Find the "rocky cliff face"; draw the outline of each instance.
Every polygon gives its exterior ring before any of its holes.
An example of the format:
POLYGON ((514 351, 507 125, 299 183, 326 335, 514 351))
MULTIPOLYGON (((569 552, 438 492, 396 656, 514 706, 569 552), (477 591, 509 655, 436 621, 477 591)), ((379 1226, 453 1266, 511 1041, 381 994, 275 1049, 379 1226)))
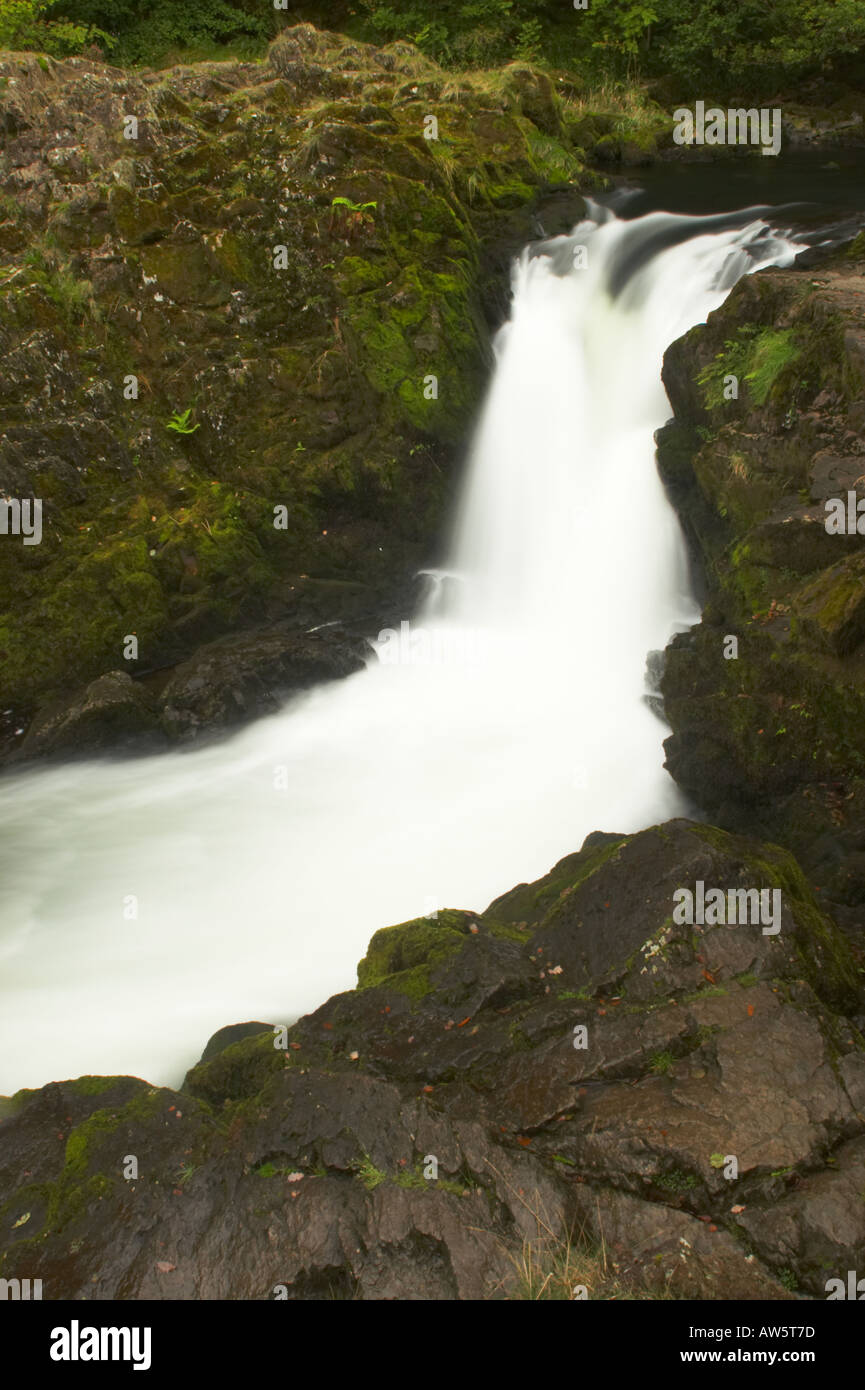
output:
POLYGON ((448 1298, 514 1297, 525 1291, 527 1263, 552 1274, 557 1297, 570 1297, 603 1247, 620 1296, 786 1298, 794 1291, 822 1297, 826 1278, 846 1269, 865 1238, 865 1045, 848 1012, 861 1007, 857 972, 843 937, 820 909, 789 854, 677 820, 632 837, 596 836, 539 882, 515 888, 479 916, 453 911, 378 932, 358 970, 359 988, 335 997, 281 1035, 265 1023, 222 1032, 177 1092, 125 1077, 84 1078, 18 1094, 5 1103, 0 1128, 0 1237, 3 1276, 43 1278, 45 1298, 448 1298), (676 924, 673 894, 698 882, 780 889, 780 929, 676 924))
MULTIPOLYGON (((42 544, 4 536, 0 552, 0 678, 6 750, 17 751, 37 709, 56 724, 63 701, 84 734, 101 719, 103 691, 91 692, 80 720, 76 687, 114 670, 135 678, 175 664, 227 631, 279 621, 297 633, 317 623, 366 621, 409 601, 409 577, 431 553, 450 498, 453 467, 485 381, 490 277, 529 233, 534 195, 565 193, 561 217, 569 222, 580 200, 566 190, 580 166, 550 79, 522 64, 459 81, 403 43, 376 50, 303 25, 282 34, 265 63, 217 63, 135 74, 79 59, 59 63, 27 53, 0 58, 0 389, 4 402, 0 494, 43 501, 42 544)), ((108 731, 178 736, 178 724, 146 679, 135 695, 119 681, 105 718, 108 731)), ((40 736, 27 752, 55 746, 40 736)))
POLYGON ((719 825, 753 830, 792 849, 838 917, 861 940, 865 866, 865 741, 863 535, 827 532, 827 501, 865 498, 865 281, 862 235, 850 249, 813 270, 772 270, 740 282, 723 306, 667 352, 664 377, 677 417, 659 436, 659 464, 690 532, 708 587, 703 623, 670 646, 663 683, 667 714, 674 731, 666 746, 670 771, 719 825), (730 636, 737 638, 738 656, 727 656, 730 636))

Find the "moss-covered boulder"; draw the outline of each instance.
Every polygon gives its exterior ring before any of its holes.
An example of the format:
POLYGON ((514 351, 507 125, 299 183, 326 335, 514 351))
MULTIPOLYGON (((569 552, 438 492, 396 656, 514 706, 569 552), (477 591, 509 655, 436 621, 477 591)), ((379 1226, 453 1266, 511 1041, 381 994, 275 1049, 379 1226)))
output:
POLYGON ((0 395, 0 492, 43 501, 41 544, 0 537, 0 686, 8 746, 15 748, 35 709, 120 666, 134 676, 171 666, 220 634, 266 619, 305 625, 366 613, 368 620, 398 595, 433 548, 452 493, 454 471, 487 375, 489 279, 531 231, 532 204, 542 195, 576 197, 581 161, 563 124, 563 104, 546 75, 521 62, 496 73, 447 74, 408 43, 372 48, 302 24, 284 32, 263 62, 226 62, 129 73, 81 58, 60 62, 28 54, 0 55, 0 395))

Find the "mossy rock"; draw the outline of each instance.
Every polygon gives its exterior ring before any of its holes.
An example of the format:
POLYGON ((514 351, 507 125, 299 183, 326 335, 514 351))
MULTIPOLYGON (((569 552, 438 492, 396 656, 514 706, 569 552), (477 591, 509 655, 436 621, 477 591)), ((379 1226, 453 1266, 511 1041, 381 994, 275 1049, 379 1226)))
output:
POLYGON ((13 278, 0 312, 7 408, 0 458, 0 485, 11 495, 42 495, 45 531, 40 547, 0 547, 0 587, 11 599, 0 616, 0 660, 9 731, 24 727, 37 708, 116 667, 125 635, 137 635, 143 670, 186 659, 196 642, 242 626, 266 605, 275 618, 292 615, 300 582, 331 583, 331 606, 318 621, 344 618, 340 584, 350 580, 367 591, 371 611, 389 586, 391 600, 429 557, 446 515, 466 433, 481 400, 492 358, 482 299, 487 286, 483 244, 506 238, 503 262, 530 233, 530 204, 545 188, 580 176, 579 159, 562 124, 563 105, 548 75, 525 63, 468 75, 457 97, 452 78, 408 43, 373 48, 303 24, 284 31, 264 64, 202 63, 155 74, 119 72, 83 61, 24 65, 14 108, 33 107, 22 137, 37 174, 25 219, 14 197, 1 204, 0 234, 13 278), (64 162, 62 192, 44 151, 53 148, 45 112, 69 129, 79 155, 64 162), (141 121, 137 145, 123 139, 123 114, 134 107, 141 121), (189 410, 193 433, 171 433, 166 424, 189 410), (438 141, 423 138, 428 113, 439 119, 438 141), (274 530, 276 505, 287 508, 289 526, 274 530), (34 398, 47 402, 37 423, 27 411, 34 398), (367 211, 340 214, 339 198, 367 211))
POLYGON ((226 1047, 210 1060, 198 1064, 187 1073, 182 1089, 198 1099, 217 1107, 229 1102, 239 1101, 258 1094, 273 1075, 282 1072, 292 1059, 293 1052, 275 1046, 279 1040, 271 1029, 241 1040, 226 1047))
POLYGON ((377 931, 370 941, 366 954, 357 966, 358 990, 383 986, 418 1000, 432 989, 431 971, 462 949, 474 918, 472 914, 455 910, 440 910, 434 919, 420 918, 377 931))
POLYGON ((796 614, 803 633, 832 653, 841 657, 847 656, 857 649, 865 636, 865 556, 859 555, 847 559, 821 572, 816 579, 799 593, 796 600, 796 614))

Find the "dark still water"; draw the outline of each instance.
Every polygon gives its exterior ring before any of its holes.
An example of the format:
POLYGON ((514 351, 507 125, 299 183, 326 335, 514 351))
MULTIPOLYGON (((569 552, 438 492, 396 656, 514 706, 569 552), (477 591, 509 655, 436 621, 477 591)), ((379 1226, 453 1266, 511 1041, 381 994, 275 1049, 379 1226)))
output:
POLYGON ((598 197, 598 201, 613 207, 619 216, 628 220, 657 210, 698 215, 718 213, 755 204, 784 205, 790 225, 814 226, 865 211, 865 147, 856 149, 780 153, 777 157, 759 155, 692 162, 666 162, 631 168, 623 167, 611 175, 616 189, 598 197))

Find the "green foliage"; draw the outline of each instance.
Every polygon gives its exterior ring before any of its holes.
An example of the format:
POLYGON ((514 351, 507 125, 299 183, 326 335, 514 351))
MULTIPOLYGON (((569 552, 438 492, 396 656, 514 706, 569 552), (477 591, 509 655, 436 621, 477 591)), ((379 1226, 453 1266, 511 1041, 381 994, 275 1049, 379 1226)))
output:
POLYGON ((0 49, 40 51, 59 58, 75 55, 90 47, 96 47, 108 52, 115 46, 115 40, 100 27, 68 18, 53 19, 47 16, 52 7, 49 0, 0 0, 0 49))
POLYGON ((156 65, 176 59, 180 54, 197 57, 227 56, 226 48, 238 56, 250 57, 259 55, 277 30, 276 14, 271 5, 260 5, 241 0, 199 0, 190 6, 179 0, 160 0, 143 7, 134 0, 49 0, 38 8, 50 11, 56 22, 83 24, 94 32, 103 33, 113 49, 112 60, 131 65, 140 64, 156 65))
POLYGON ((356 1169, 356 1174, 368 1191, 372 1191, 387 1179, 387 1174, 381 1170, 377 1169, 367 1154, 356 1169))
POLYGON ((166 424, 166 428, 182 435, 190 435, 200 428, 200 421, 193 425, 189 424, 192 411, 191 406, 182 412, 176 412, 166 424))
POLYGON ((650 1063, 650 1069, 654 1074, 659 1075, 665 1074, 671 1070, 674 1064, 674 1058, 672 1053, 668 1051, 662 1051, 653 1056, 650 1063))
POLYGON ((680 0, 592 0, 586 10, 577 12, 559 0, 531 0, 517 5, 510 0, 444 0, 433 8, 420 0, 393 6, 362 0, 363 21, 352 23, 359 36, 383 42, 408 38, 441 63, 458 66, 494 66, 517 58, 574 68, 589 78, 673 76, 689 94, 701 84, 708 93, 752 93, 798 81, 802 76, 832 73, 861 58, 865 40, 865 5, 857 0, 776 0, 768 6, 764 0, 693 0, 685 7, 680 0))
POLYGON ((857 0, 775 0, 770 6, 763 0, 738 0, 734 6, 726 0, 698 0, 684 15, 680 0, 656 0, 658 15, 652 38, 654 56, 663 55, 664 69, 679 77, 692 91, 696 82, 707 84, 712 91, 721 78, 729 90, 755 91, 773 84, 780 77, 789 82, 806 73, 817 73, 860 52, 865 44, 865 6, 857 0))
POLYGON ((369 209, 374 209, 378 206, 376 201, 367 202, 360 204, 354 202, 346 197, 339 196, 332 199, 332 207, 344 207, 352 213, 364 212, 369 209))
POLYGON ((515 56, 520 59, 531 62, 538 62, 543 56, 543 29, 539 20, 535 18, 527 21, 522 26, 517 37, 515 56))
POLYGON ((332 17, 320 0, 299 0, 287 14, 260 0, 161 0, 142 7, 134 0, 0 0, 0 47, 31 48, 61 57, 95 44, 119 63, 160 65, 182 57, 259 56, 283 24, 307 20, 378 44, 407 39, 443 65, 459 68, 498 67, 516 59, 571 69, 592 81, 624 77, 671 77, 686 94, 703 89, 707 96, 750 95, 791 87, 804 77, 850 73, 862 62, 865 45, 865 4, 860 0, 742 0, 692 0, 684 7, 679 0, 592 0, 586 10, 575 11, 566 0, 421 0, 366 0, 332 17))
POLYGON ((768 328, 759 331, 754 325, 743 325, 737 332, 736 338, 725 342, 724 349, 699 373, 697 380, 703 392, 706 409, 714 409, 724 405, 724 380, 729 374, 746 383, 752 400, 759 407, 766 403, 780 377, 802 354, 793 340, 792 330, 768 328))
POLYGON ((592 0, 585 16, 589 19, 586 36, 594 50, 605 50, 610 60, 608 65, 614 69, 632 66, 640 50, 641 44, 646 45, 651 27, 658 17, 655 5, 644 0, 592 0))

